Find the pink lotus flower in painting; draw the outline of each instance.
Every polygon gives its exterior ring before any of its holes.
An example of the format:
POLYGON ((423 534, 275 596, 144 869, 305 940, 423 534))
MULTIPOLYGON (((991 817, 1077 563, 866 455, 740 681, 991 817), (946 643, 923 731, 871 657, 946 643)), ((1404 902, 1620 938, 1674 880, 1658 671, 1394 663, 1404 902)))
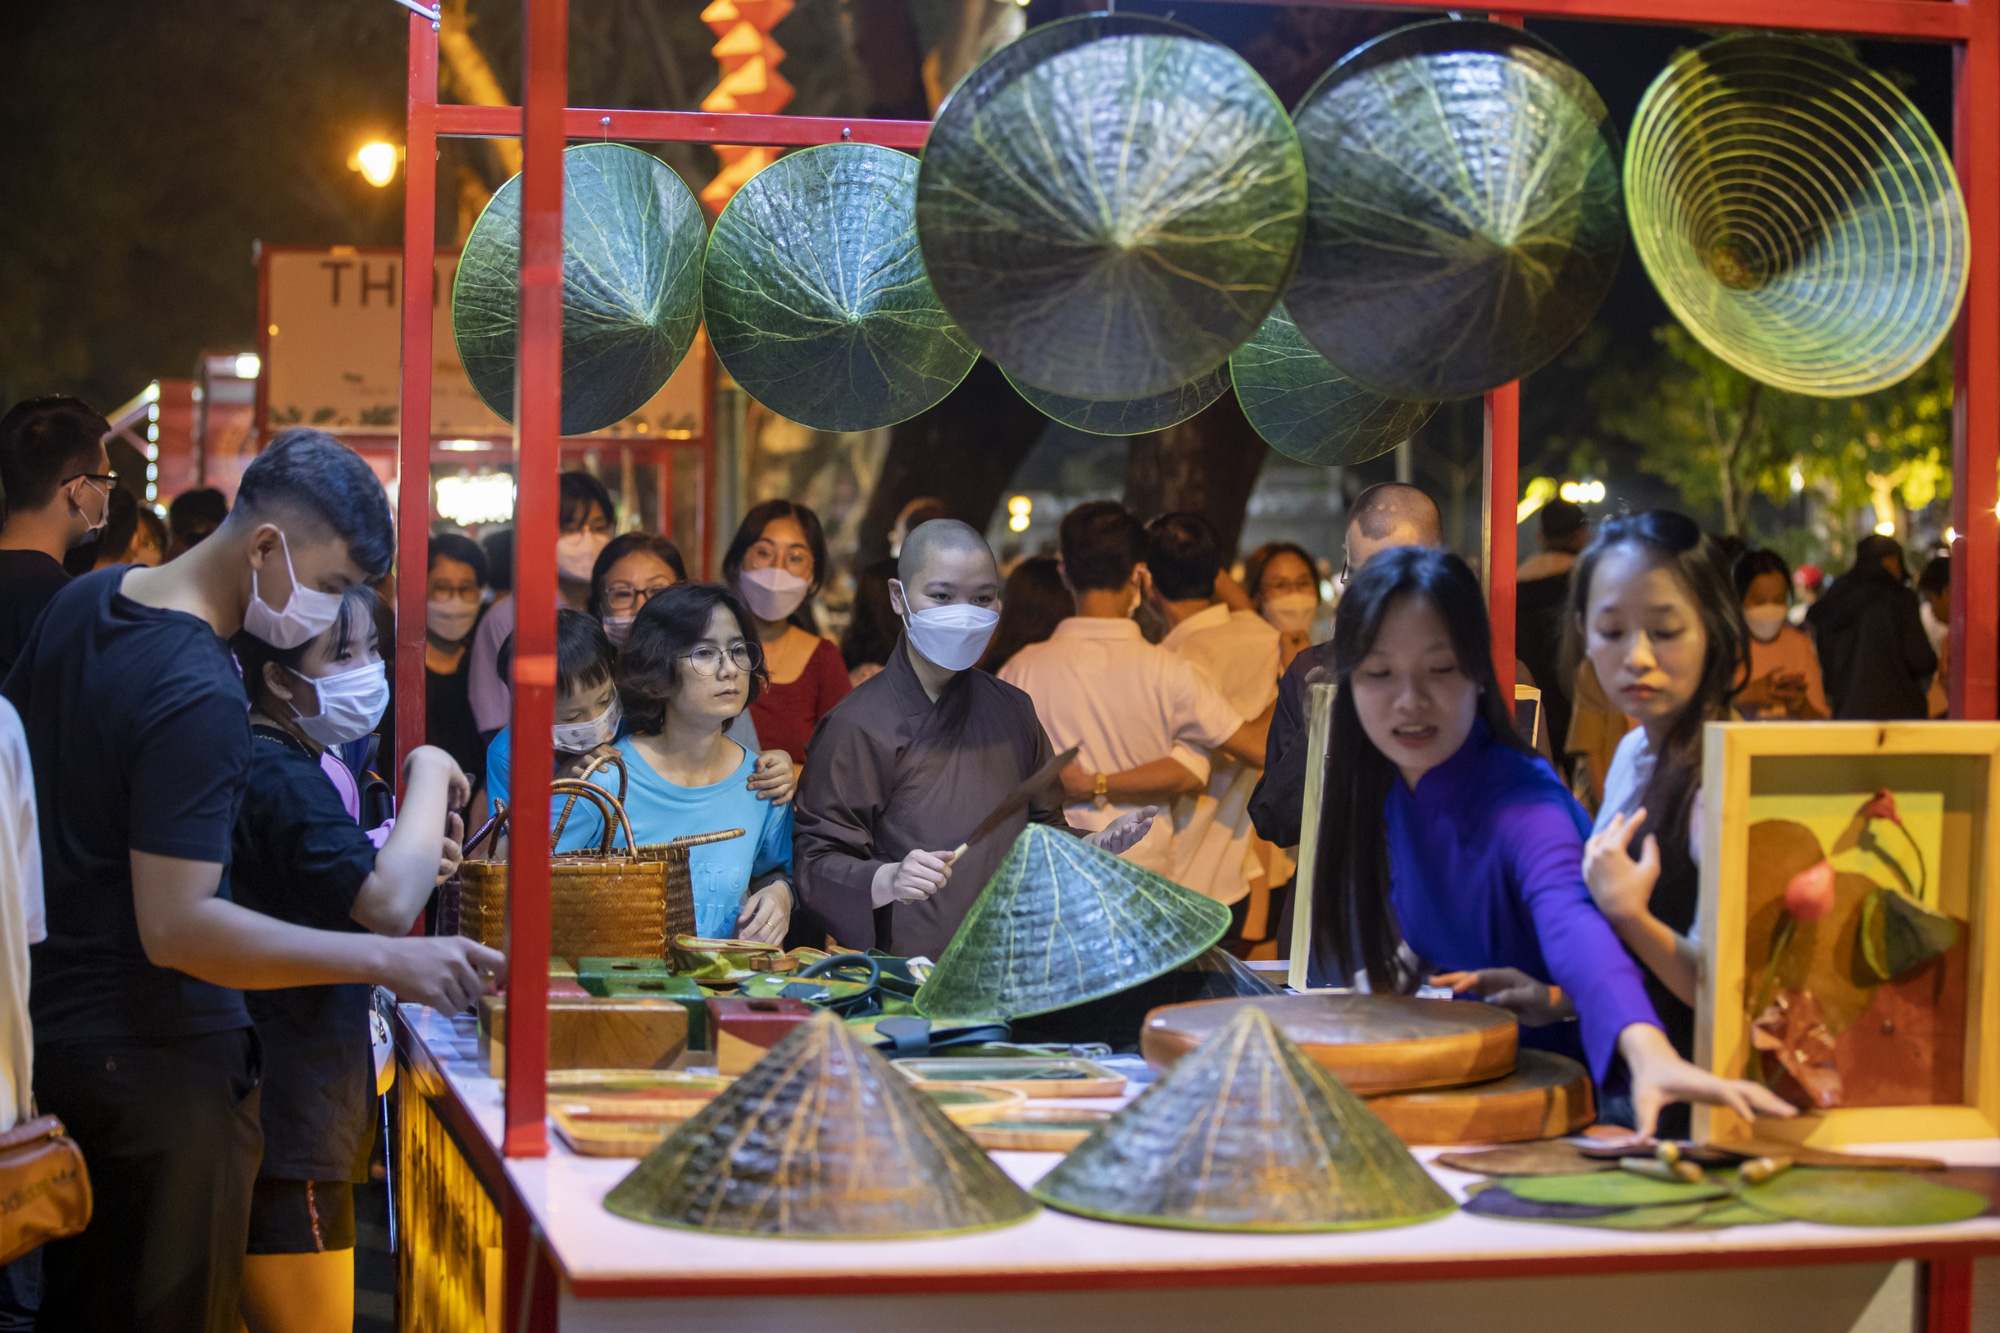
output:
POLYGON ((1828 913, 1835 904, 1835 870, 1828 861, 1822 860, 1811 867, 1793 876, 1788 882, 1784 897, 1786 911, 1799 923, 1809 923, 1828 913))
POLYGON ((1901 821, 1893 793, 1887 789, 1878 789, 1873 797, 1864 806, 1861 812, 1865 819, 1883 819, 1900 825, 1901 821))

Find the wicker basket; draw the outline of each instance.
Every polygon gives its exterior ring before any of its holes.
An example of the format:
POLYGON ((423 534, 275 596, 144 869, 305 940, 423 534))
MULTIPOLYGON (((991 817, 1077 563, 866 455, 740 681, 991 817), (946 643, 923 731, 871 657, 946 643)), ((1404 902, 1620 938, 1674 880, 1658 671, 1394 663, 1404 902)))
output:
MULTIPOLYGON (((606 791, 584 781, 556 780, 551 792, 589 799, 604 815, 605 834, 593 853, 555 855, 551 859, 551 954, 562 957, 665 957, 667 940, 692 928, 695 916, 684 848, 677 877, 665 860, 631 856, 632 834, 622 806, 606 791), (614 838, 623 830, 627 855, 613 855, 614 838)), ((502 861, 466 860, 459 869, 458 932, 493 948, 505 948, 508 865, 502 861)), ((486 830, 496 836, 509 816, 502 806, 486 830)))
MULTIPOLYGON (((668 925, 665 940, 669 945, 676 935, 696 932, 689 849, 699 845, 729 840, 744 836, 743 828, 681 837, 665 843, 634 847, 631 854, 639 861, 660 863, 665 869, 668 925)), ((622 753, 609 749, 591 759, 579 772, 577 781, 586 781, 602 767, 616 768, 618 779, 616 802, 622 810, 628 792, 628 772, 622 753)), ((553 828, 552 842, 560 839, 580 793, 572 792, 567 798, 553 828)), ((627 824, 627 842, 630 847, 634 838, 627 824)))

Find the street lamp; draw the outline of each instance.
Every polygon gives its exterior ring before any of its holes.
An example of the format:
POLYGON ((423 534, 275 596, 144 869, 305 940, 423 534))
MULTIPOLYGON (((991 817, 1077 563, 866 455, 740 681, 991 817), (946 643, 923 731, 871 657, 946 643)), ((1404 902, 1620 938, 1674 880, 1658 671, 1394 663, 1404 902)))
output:
POLYGON ((360 146, 349 159, 348 165, 362 176, 369 184, 378 188, 386 187, 394 180, 405 149, 385 141, 373 141, 360 146))

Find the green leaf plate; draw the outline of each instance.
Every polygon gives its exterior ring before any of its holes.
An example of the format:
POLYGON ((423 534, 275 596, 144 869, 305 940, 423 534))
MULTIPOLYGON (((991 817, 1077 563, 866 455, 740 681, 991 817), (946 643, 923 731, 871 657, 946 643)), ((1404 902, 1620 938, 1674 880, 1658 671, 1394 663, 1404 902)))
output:
POLYGON ((941 307, 923 267, 913 222, 917 160, 901 151, 859 143, 834 143, 791 153, 752 177, 729 201, 709 238, 704 268, 703 301, 709 335, 720 362, 750 396, 780 415, 827 432, 870 430, 904 421, 936 404, 964 378, 979 354, 941 307))
POLYGON ((1499 1185, 1522 1198, 1534 1201, 1617 1207, 1640 1207, 1656 1205, 1693 1203, 1726 1197, 1732 1192, 1727 1186, 1710 1182, 1700 1184, 1662 1180, 1622 1170, 1570 1176, 1504 1177, 1499 1185))
POLYGON ((1377 395, 1342 373, 1300 334, 1283 301, 1278 304, 1246 343, 1233 354, 1228 367, 1244 414, 1258 434, 1281 454, 1296 461, 1321 466, 1350 466, 1387 453, 1415 433, 1435 413, 1438 403, 1398 401, 1377 395))
POLYGON ((1796 1167, 1762 1184, 1743 1189, 1742 1200, 1759 1210, 1793 1219, 1830 1225, 1891 1227, 1946 1224, 1979 1216, 1988 1204, 1984 1196, 1971 1191, 1934 1183, 1906 1173, 1886 1171, 1846 1171, 1796 1167))
POLYGON ((1305 181, 1296 136, 1269 87, 1236 55, 1215 42, 1170 32, 1067 29, 1051 38, 1028 35, 975 71, 941 108, 927 141, 918 182, 917 225, 926 266, 944 306, 976 344, 1021 383, 1068 397, 1119 402, 1165 394, 1220 367, 1266 316, 1292 272, 1303 231, 1305 181))
POLYGON ((1449 18, 1400 28, 1347 54, 1306 94, 1295 114, 1310 184, 1308 224, 1300 266, 1285 300, 1303 335, 1339 369, 1379 394, 1408 401, 1474 396, 1523 376, 1549 362, 1587 325, 1608 292, 1624 243, 1617 136, 1602 102, 1586 80, 1544 41, 1507 25, 1449 18))
MULTIPOLYGON (((700 205, 680 177, 656 157, 622 145, 602 143, 570 147, 564 154, 563 320, 561 432, 565 435, 588 434, 632 415, 657 393, 693 345, 701 319, 700 273, 704 226, 700 205)), ((455 338, 468 377, 485 404, 506 421, 514 419, 521 181, 517 174, 494 195, 468 236, 454 281, 452 315, 455 338)))

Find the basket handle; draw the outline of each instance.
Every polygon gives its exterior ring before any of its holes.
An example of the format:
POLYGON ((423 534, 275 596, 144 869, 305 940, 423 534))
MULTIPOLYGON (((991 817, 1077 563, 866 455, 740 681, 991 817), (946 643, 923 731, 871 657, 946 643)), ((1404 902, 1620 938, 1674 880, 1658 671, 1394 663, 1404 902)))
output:
POLYGON ((598 806, 605 822, 604 833, 598 849, 598 856, 610 857, 614 849, 616 833, 622 830, 629 855, 634 845, 632 831, 623 806, 610 792, 591 783, 574 779, 556 779, 551 782, 551 793, 586 797, 598 806))
POLYGON ((505 801, 497 798, 490 798, 493 813, 462 845, 461 860, 472 860, 475 847, 490 837, 497 843, 498 836, 504 831, 509 819, 509 810, 505 801))
MULTIPOLYGON (((575 780, 586 781, 603 765, 610 764, 617 768, 619 783, 616 800, 622 805, 627 800, 628 772, 623 755, 614 749, 593 757, 575 776, 575 780)), ((552 845, 559 840, 575 805, 577 794, 572 792, 567 798, 551 834, 552 845)))

